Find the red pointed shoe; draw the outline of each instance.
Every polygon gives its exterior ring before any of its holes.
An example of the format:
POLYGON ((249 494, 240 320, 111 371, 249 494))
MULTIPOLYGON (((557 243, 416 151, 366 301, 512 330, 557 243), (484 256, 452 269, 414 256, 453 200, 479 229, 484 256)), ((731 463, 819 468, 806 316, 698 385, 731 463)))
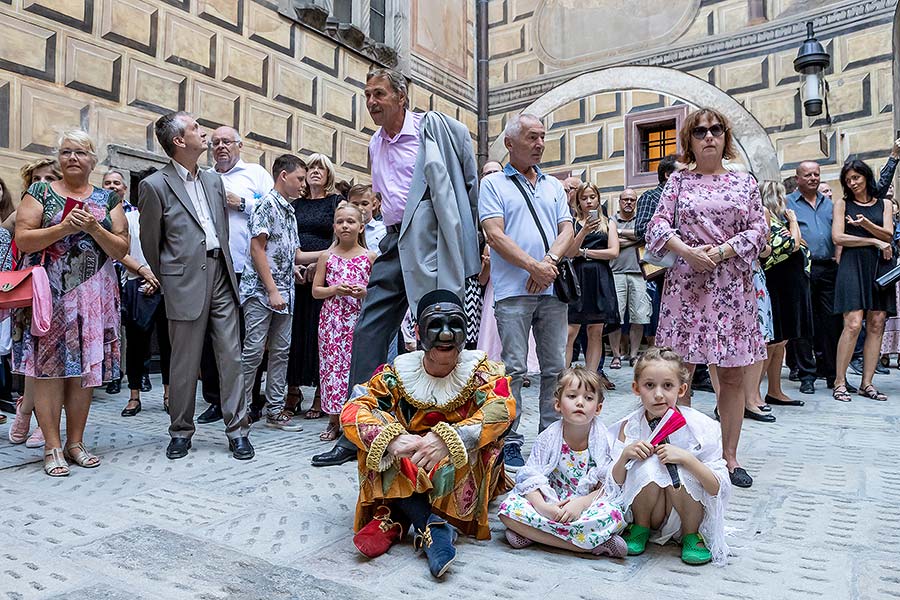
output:
POLYGON ((385 553, 395 543, 401 539, 404 532, 403 525, 391 519, 390 508, 386 505, 382 505, 377 508, 372 520, 354 535, 353 542, 360 553, 369 558, 375 558, 385 553))

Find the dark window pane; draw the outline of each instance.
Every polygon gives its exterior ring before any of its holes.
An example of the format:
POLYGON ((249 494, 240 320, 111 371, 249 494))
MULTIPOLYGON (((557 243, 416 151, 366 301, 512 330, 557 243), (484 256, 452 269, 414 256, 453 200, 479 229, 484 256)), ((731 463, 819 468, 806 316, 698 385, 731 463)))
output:
POLYGON ((639 127, 640 141, 640 171, 644 173, 656 171, 659 160, 665 156, 676 152, 676 138, 677 134, 675 121, 668 121, 663 123, 651 124, 639 127))
POLYGON ((333 0, 332 14, 340 23, 352 23, 352 0, 333 0))
POLYGON ((370 26, 369 37, 378 42, 385 43, 386 16, 386 0, 370 0, 370 26))

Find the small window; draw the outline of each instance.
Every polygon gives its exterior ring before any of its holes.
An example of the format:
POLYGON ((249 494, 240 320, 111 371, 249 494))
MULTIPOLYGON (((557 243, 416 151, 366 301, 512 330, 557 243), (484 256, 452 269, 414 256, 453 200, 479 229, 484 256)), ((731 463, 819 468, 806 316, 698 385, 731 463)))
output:
POLYGON ((624 120, 625 130, 625 187, 640 188, 655 186, 658 182, 657 169, 660 160, 667 155, 680 153, 678 133, 689 108, 685 105, 681 104, 664 108, 634 112, 626 115, 624 120))
POLYGON ((369 33, 369 37, 376 42, 385 43, 386 19, 386 0, 370 0, 370 10, 369 33))
POLYGON ((352 8, 353 0, 333 0, 332 13, 339 23, 352 23, 352 8))
POLYGON ((640 169, 641 173, 656 172, 659 161, 667 155, 676 153, 677 145, 677 136, 676 123, 674 119, 667 122, 648 126, 638 127, 640 136, 640 169))

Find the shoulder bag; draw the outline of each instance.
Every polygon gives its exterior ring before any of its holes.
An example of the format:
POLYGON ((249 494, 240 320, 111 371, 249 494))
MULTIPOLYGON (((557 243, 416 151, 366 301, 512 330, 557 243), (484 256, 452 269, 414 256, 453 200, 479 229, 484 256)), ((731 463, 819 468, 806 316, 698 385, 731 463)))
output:
MULTIPOLYGON (((557 263, 558 274, 553 284, 555 294, 560 301, 567 304, 577 301, 581 296, 581 288, 571 259, 563 255, 557 263)), ((541 237, 546 253, 550 250, 548 240, 543 230, 536 212, 529 196, 516 177, 512 176, 512 180, 522 195, 534 220, 541 237)))

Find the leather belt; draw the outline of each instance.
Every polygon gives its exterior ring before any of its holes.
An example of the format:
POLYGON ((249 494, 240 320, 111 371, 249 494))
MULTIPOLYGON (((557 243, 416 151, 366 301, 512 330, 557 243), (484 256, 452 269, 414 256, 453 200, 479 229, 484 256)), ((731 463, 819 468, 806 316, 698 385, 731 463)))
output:
POLYGON ((399 234, 400 233, 401 225, 399 224, 394 224, 390 225, 386 225, 386 231, 389 233, 395 234, 399 234))
POLYGON ((218 259, 222 253, 222 252, 221 248, 215 248, 217 249, 209 250, 206 252, 206 256, 214 259, 218 259))

